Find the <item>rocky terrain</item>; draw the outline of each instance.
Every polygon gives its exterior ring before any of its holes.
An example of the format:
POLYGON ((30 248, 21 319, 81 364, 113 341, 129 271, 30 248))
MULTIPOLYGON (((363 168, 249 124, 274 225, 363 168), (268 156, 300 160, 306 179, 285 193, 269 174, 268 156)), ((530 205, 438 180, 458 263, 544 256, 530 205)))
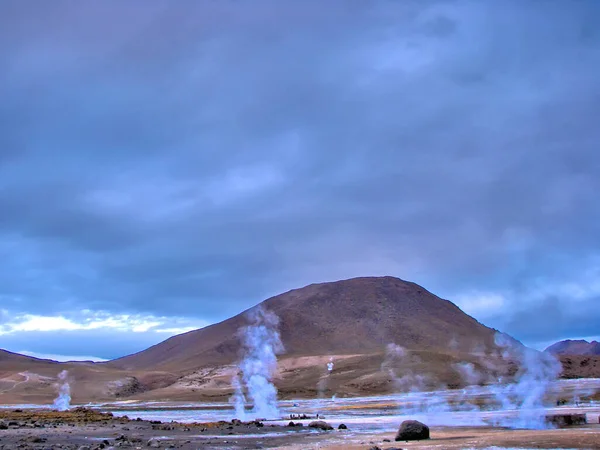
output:
POLYGON ((205 448, 230 448, 240 444, 238 439, 242 436, 242 448, 257 448, 267 437, 273 446, 279 445, 281 439, 273 438, 273 434, 318 432, 319 427, 305 427, 291 423, 286 426, 266 425, 261 421, 243 422, 236 420, 230 422, 186 423, 151 421, 121 417, 117 418, 110 413, 104 413, 85 408, 76 408, 66 412, 35 410, 14 410, 0 411, 0 449, 24 448, 29 449, 42 449, 53 448, 85 450, 98 450, 118 447, 133 448, 168 448, 195 449, 201 446, 205 448))
POLYGON ((599 423, 561 422, 559 430, 515 430, 488 426, 428 427, 421 423, 418 430, 409 430, 414 421, 398 423, 398 432, 382 431, 354 433, 351 427, 340 424, 334 426, 324 421, 291 422, 281 425, 258 421, 244 422, 234 420, 230 422, 186 423, 150 421, 124 417, 118 418, 109 413, 103 413, 85 408, 77 408, 67 412, 44 410, 0 410, 0 450, 28 449, 107 450, 119 447, 136 449, 149 448, 195 449, 256 449, 260 448, 299 449, 319 448, 376 450, 437 448, 454 449, 502 447, 553 448, 597 448, 600 429, 599 423))

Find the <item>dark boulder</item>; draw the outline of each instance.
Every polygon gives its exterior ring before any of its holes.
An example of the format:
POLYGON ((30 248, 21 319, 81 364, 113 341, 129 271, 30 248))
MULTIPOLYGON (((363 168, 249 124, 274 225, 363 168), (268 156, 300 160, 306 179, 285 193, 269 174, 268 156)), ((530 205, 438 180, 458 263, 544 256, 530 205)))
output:
POLYGON ((346 430, 347 428, 347 426, 346 425, 342 423, 342 425, 341 423, 338 427, 339 430, 346 430))
POLYGON ((581 425, 585 425, 587 422, 586 414, 556 414, 552 415, 547 415, 545 418, 546 422, 558 428, 569 426, 581 425))
POLYGON ((396 441, 401 441, 422 440, 430 438, 430 431, 428 426, 418 421, 414 420, 407 420, 402 422, 395 438, 396 441))
POLYGON ((333 430, 333 427, 326 422, 324 421, 314 421, 309 423, 308 427, 310 428, 314 428, 319 429, 325 431, 333 430))

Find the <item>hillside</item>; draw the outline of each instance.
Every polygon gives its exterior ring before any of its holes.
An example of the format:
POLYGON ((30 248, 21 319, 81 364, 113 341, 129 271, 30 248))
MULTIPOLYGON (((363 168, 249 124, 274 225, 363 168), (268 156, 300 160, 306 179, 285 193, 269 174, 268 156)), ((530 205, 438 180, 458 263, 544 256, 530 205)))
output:
MULTIPOLYGON (((450 302, 439 298, 416 284, 389 277, 375 278, 359 278, 329 283, 315 284, 270 298, 260 305, 279 316, 281 337, 286 349, 285 357, 312 356, 332 354, 346 355, 382 352, 387 344, 393 343, 409 349, 447 352, 453 342, 453 349, 468 352, 481 345, 492 348, 495 331, 481 324, 450 302)), ((237 360, 239 344, 237 330, 247 322, 243 313, 220 323, 173 337, 142 352, 108 363, 128 370, 155 367, 174 367, 189 369, 203 365, 230 364, 237 360)))
MULTIPOLYGON (((323 382, 329 357, 334 359, 336 370, 328 379, 326 393, 357 394, 390 392, 394 390, 394 377, 407 377, 408 383, 422 375, 422 387, 461 386, 466 384, 453 365, 462 362, 472 363, 475 369, 495 376, 507 370, 506 362, 497 361, 491 366, 483 360, 496 349, 494 339, 496 331, 481 324, 450 302, 439 298, 416 284, 391 277, 370 277, 310 285, 271 298, 257 305, 276 314, 280 319, 279 328, 286 352, 279 357, 279 375, 276 383, 283 396, 313 396, 318 394, 317 385, 323 382), (399 359, 386 353, 387 346, 401 346, 405 355, 399 359), (390 375, 390 364, 394 366, 394 376, 390 375)), ((144 393, 141 397, 149 399, 157 395, 172 399, 186 399, 191 388, 199 395, 222 398, 229 385, 238 360, 240 344, 238 330, 247 323, 247 311, 220 323, 173 337, 144 351, 106 363, 112 368, 129 371, 158 370, 183 374, 178 382, 162 391, 144 393)))
POLYGON ((64 370, 68 371, 74 399, 80 402, 84 402, 102 399, 114 399, 165 386, 173 383, 178 378, 172 374, 153 371, 129 372, 93 362, 74 362, 60 363, 55 361, 39 359, 10 352, 0 349, 0 402, 5 404, 18 403, 51 403, 56 396, 56 389, 55 385, 59 373, 64 370))
POLYGON ((548 347, 545 351, 557 355, 570 355, 593 356, 595 355, 600 356, 600 342, 595 341, 589 342, 585 340, 563 340, 548 347))

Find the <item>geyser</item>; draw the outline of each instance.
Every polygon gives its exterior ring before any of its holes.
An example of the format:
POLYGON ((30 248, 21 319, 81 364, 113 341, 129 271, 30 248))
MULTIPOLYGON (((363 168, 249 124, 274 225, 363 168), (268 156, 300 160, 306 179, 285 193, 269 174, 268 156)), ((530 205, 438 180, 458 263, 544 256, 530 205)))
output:
POLYGON ((333 357, 330 357, 330 359, 328 363, 327 364, 327 370, 330 375, 333 370, 334 365, 333 361, 333 357))
POLYGON ((277 355, 283 352, 284 348, 278 331, 279 319, 275 314, 260 307, 256 307, 247 313, 248 325, 240 329, 243 353, 238 372, 231 381, 235 392, 229 401, 235 406, 236 418, 243 420, 256 419, 279 418, 279 412, 277 404, 277 390, 272 381, 273 376, 277 368, 277 355), (244 392, 245 390, 253 407, 249 414, 245 409, 246 398, 244 392))
POLYGON ((68 371, 63 369, 58 375, 58 397, 54 400, 53 407, 60 411, 65 411, 69 409, 71 400, 70 391, 70 386, 68 380, 68 371))
POLYGON ((515 376, 515 381, 506 385, 498 385, 493 387, 495 397, 501 404, 503 409, 510 409, 517 410, 516 416, 503 421, 500 425, 521 428, 543 429, 548 427, 545 418, 544 402, 548 393, 551 383, 557 379, 561 369, 561 364, 552 354, 531 349, 517 343, 511 338, 501 333, 497 333, 495 337, 495 344, 503 350, 502 356, 506 359, 517 362, 519 369, 515 376))

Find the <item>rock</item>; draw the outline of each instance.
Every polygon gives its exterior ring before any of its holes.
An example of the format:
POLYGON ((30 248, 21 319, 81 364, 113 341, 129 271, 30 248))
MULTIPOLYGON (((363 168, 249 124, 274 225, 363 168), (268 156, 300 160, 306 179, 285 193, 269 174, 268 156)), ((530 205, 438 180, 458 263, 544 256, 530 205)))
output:
POLYGON ((78 450, 91 450, 89 446, 83 445, 79 447, 78 446, 78 450))
POLYGON ((156 448, 160 448, 161 446, 160 441, 155 438, 151 438, 147 443, 147 447, 156 448))
POLYGON ((407 420, 402 422, 394 441, 401 441, 422 440, 430 438, 430 431, 428 426, 418 421, 414 420, 407 420))
POLYGON ((292 421, 291 420, 288 424, 288 427, 295 427, 295 423, 292 421))
POLYGON ((581 425, 587 424, 586 414, 556 414, 554 415, 547 415, 545 418, 546 422, 559 428, 568 426, 581 425))
POLYGON ((341 423, 338 427, 339 430, 346 430, 347 428, 347 426, 346 425, 342 423, 342 425, 341 423))
POLYGON ((368 449, 370 450, 383 450, 379 447, 377 446, 373 446, 368 449))
POLYGON ((6 422, 2 421, 0 421, 0 430, 4 430, 8 429, 8 426, 6 422))
POLYGON ((333 430, 333 427, 326 422, 324 421, 318 420, 320 421, 314 421, 309 423, 308 427, 313 428, 319 429, 325 431, 333 430))

